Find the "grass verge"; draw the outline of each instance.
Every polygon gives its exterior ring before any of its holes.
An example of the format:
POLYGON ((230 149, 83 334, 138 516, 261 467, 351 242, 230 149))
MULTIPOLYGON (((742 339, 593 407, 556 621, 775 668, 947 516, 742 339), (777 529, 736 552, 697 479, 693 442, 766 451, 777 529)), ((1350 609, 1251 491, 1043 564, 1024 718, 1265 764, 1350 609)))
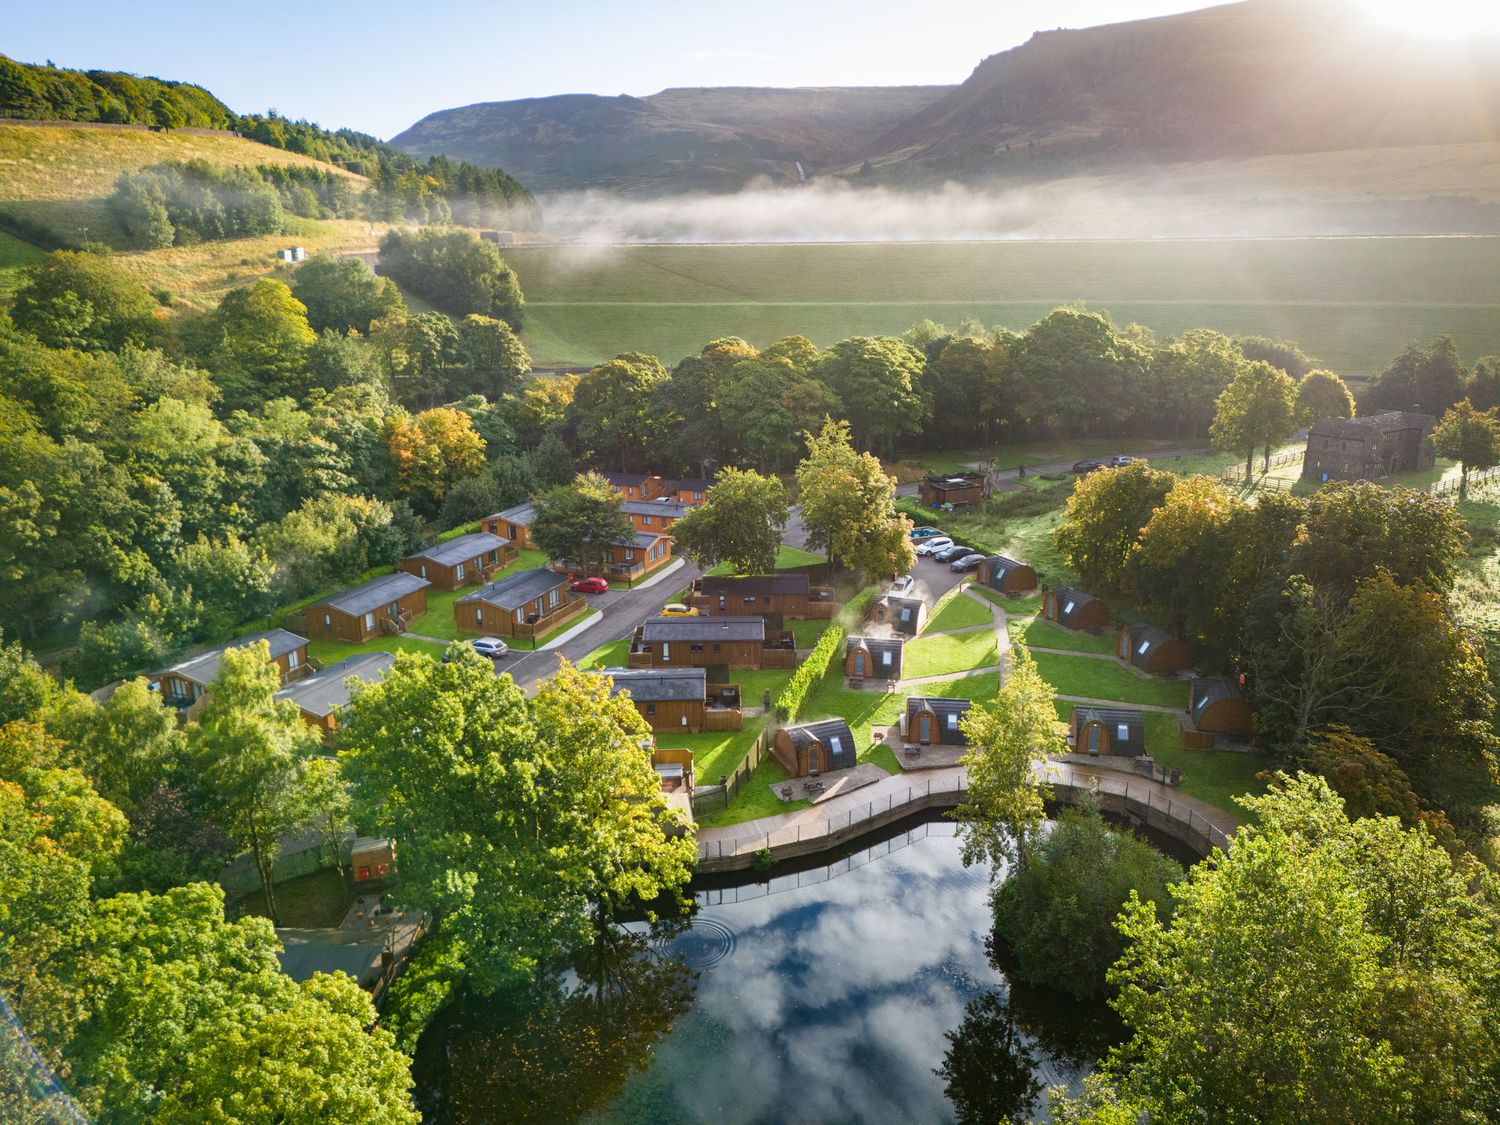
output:
POLYGON ((920 637, 906 644, 903 660, 903 678, 916 678, 930 676, 956 674, 996 665, 999 661, 997 638, 993 630, 977 630, 967 633, 920 637))
POLYGON ((964 583, 945 594, 937 603, 922 632, 926 634, 993 624, 993 615, 987 607, 967 596, 963 592, 970 584, 964 583))
POLYGON ((1032 655, 1041 675, 1053 688, 1057 694, 1120 702, 1124 704, 1140 704, 1186 709, 1189 685, 1185 682, 1143 678, 1115 661, 1039 652, 1032 655))

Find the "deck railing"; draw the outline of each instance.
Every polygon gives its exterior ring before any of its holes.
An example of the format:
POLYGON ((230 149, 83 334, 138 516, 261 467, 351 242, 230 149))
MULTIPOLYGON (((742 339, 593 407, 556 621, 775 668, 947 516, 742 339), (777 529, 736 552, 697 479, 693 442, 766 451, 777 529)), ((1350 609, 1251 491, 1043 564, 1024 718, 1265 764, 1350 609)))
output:
POLYGON ((557 609, 538 618, 533 622, 519 622, 514 624, 514 636, 534 642, 574 617, 579 616, 587 609, 587 600, 580 595, 570 594, 569 599, 557 609))

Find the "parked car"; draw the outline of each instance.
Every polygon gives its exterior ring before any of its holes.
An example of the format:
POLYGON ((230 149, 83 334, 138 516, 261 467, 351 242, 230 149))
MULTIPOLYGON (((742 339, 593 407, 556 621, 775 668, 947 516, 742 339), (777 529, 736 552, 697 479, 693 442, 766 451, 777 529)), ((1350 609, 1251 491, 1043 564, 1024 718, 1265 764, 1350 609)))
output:
MULTIPOLYGON (((495 660, 508 654, 508 645, 502 638, 486 636, 477 638, 467 638, 460 643, 466 644, 480 654, 495 660)), ((451 658, 450 654, 445 653, 442 659, 447 663, 451 658)))
POLYGON ((978 553, 969 553, 956 559, 950 564, 952 571, 960 573, 971 571, 977 568, 985 556, 978 553))
POLYGON ((1104 467, 1103 463, 1097 460, 1082 460, 1074 463, 1072 467, 1072 471, 1077 474, 1083 475, 1104 467))
POLYGON ((918 542, 942 535, 941 530, 928 526, 914 528, 910 535, 910 539, 918 542))
POLYGON ((700 615, 700 610, 696 607, 691 607, 681 603, 668 603, 661 611, 660 616, 675 617, 688 617, 700 615))
POLYGON ((973 548, 958 544, 953 544, 934 553, 933 558, 940 562, 950 562, 972 552, 973 548))
POLYGON ((897 595, 903 595, 912 589, 914 582, 913 576, 906 574, 897 577, 891 584, 888 592, 897 595))
POLYGON ((609 587, 608 581, 601 577, 585 577, 573 581, 570 588, 574 592, 586 594, 601 594, 608 591, 609 587))
POLYGON ((915 549, 915 553, 920 556, 931 556, 936 552, 953 545, 953 540, 945 536, 939 536, 925 540, 915 549))
POLYGON ((1142 458, 1131 455, 1113 455, 1107 462, 1108 467, 1116 468, 1126 466, 1143 460, 1142 458))

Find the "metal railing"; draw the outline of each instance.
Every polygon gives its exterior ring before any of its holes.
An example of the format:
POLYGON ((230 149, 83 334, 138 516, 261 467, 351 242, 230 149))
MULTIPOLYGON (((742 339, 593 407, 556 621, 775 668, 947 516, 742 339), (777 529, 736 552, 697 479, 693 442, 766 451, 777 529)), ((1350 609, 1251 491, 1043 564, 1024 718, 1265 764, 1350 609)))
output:
POLYGON ((807 843, 849 833, 858 826, 925 803, 933 796, 961 794, 967 790, 967 776, 960 774, 951 777, 930 779, 922 786, 911 785, 904 791, 895 791, 882 798, 849 809, 843 814, 789 826, 770 832, 732 839, 698 840, 699 860, 719 860, 754 854, 764 849, 774 852, 776 848, 807 843))
POLYGON ((1162 795, 1156 787, 1138 782, 1132 785, 1130 779, 1090 775, 1086 778, 1073 774, 1067 777, 1057 777, 1049 769, 1047 779, 1053 785, 1076 789, 1092 788, 1103 797, 1116 797, 1130 807, 1126 811, 1136 812, 1147 825, 1160 828, 1163 821, 1185 827, 1200 837, 1208 845, 1201 849, 1205 855, 1214 848, 1228 849, 1231 839, 1230 835, 1196 810, 1190 802, 1180 794, 1175 797, 1162 795))

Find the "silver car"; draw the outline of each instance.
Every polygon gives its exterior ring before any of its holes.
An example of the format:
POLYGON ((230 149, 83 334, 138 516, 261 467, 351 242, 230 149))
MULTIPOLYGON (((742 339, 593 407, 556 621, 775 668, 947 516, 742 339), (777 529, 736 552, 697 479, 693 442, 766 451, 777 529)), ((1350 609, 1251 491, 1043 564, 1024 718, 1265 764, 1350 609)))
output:
POLYGON ((939 536, 925 541, 915 548, 915 553, 919 556, 932 556, 937 552, 953 546, 953 540, 945 536, 939 536))

